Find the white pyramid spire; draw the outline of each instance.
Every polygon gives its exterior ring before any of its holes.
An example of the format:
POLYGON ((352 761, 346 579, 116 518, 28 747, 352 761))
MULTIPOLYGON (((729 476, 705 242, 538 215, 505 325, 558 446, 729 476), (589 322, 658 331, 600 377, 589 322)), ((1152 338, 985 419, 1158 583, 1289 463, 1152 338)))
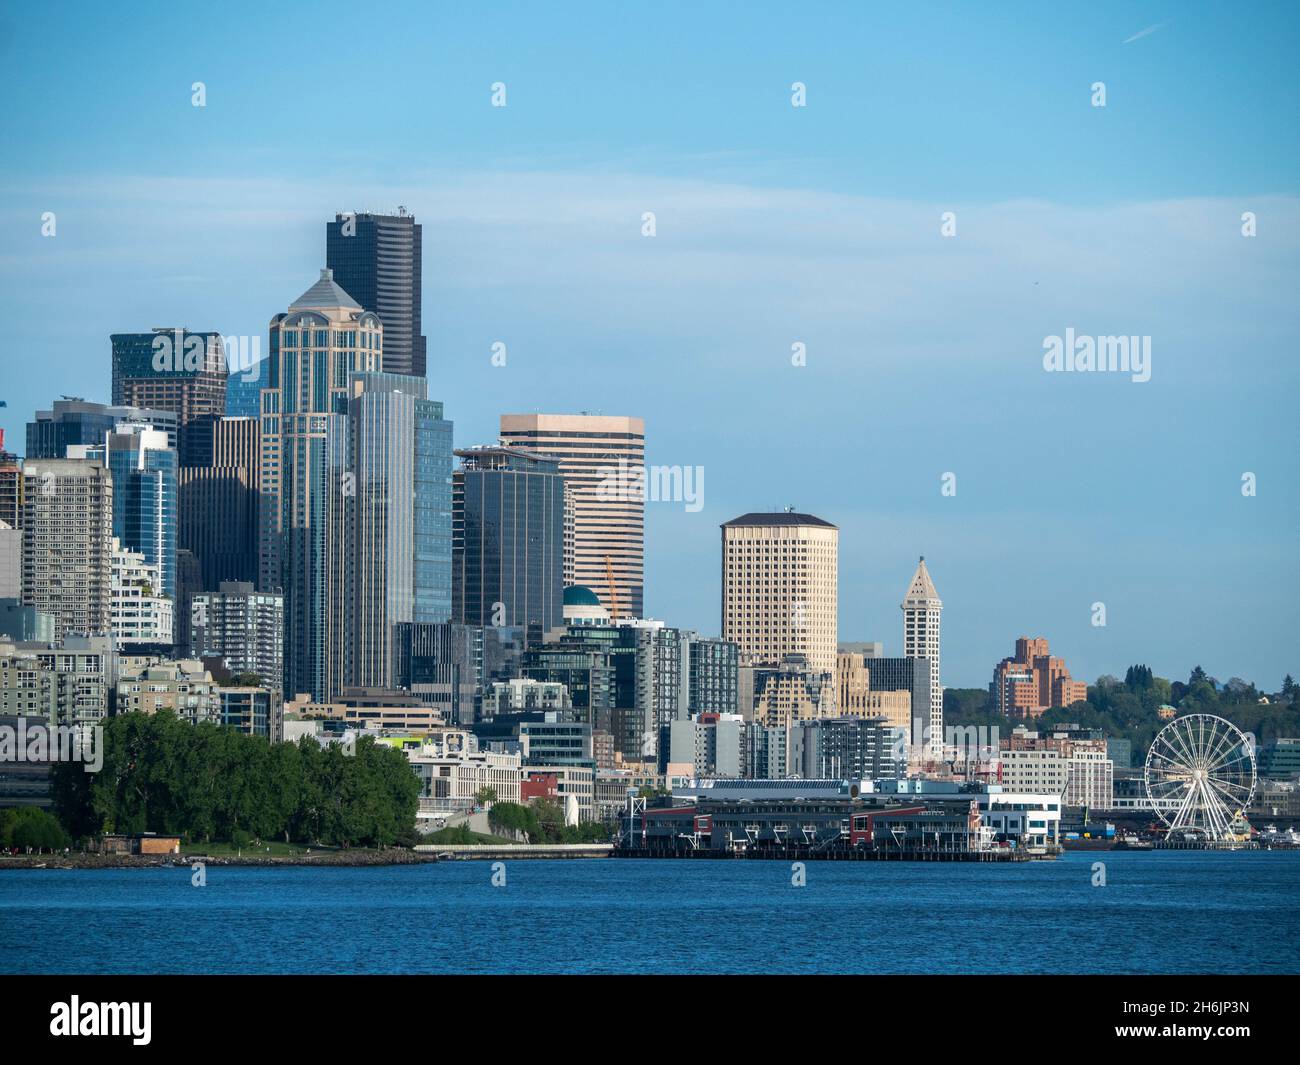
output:
POLYGON ((920 556, 918 566, 910 583, 902 604, 905 609, 911 605, 931 605, 937 609, 941 609, 942 603, 926 566, 924 556, 920 556))

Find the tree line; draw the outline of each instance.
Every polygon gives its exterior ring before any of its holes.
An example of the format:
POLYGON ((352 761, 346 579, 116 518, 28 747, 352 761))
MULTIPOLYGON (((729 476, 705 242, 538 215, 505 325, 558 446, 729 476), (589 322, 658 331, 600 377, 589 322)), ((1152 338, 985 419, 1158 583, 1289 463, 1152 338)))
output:
POLYGON ((269 840, 345 847, 407 845, 416 841, 415 822, 421 786, 406 757, 396 749, 362 737, 348 751, 338 744, 321 745, 308 736, 295 743, 275 742, 212 723, 188 724, 168 710, 152 714, 128 713, 103 720, 104 763, 99 773, 86 773, 81 763, 59 763, 51 768, 51 790, 57 815, 72 836, 149 832, 179 836, 187 842, 269 840))

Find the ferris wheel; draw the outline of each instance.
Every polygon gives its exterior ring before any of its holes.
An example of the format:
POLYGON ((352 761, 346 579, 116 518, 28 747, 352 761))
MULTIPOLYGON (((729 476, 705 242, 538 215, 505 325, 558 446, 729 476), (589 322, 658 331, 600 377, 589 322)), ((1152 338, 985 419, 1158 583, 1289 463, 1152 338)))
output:
POLYGON ((1256 782, 1254 742, 1228 721, 1211 714, 1190 714, 1174 719, 1159 732, 1152 744, 1145 763, 1145 787, 1153 809, 1171 830, 1198 830, 1214 841, 1227 835, 1234 821, 1243 813, 1253 798, 1256 782))

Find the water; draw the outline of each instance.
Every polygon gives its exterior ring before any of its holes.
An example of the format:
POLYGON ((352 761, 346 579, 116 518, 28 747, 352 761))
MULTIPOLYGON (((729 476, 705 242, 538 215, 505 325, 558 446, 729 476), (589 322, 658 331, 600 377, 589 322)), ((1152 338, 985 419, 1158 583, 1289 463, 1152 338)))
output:
POLYGON ((0 871, 0 971, 7 973, 465 973, 760 972, 793 973, 1300 973, 1300 852, 1075 852, 1058 861, 1010 865, 808 862, 806 888, 792 888, 790 864, 770 861, 507 861, 505 887, 492 887, 492 863, 476 861, 380 868, 208 867, 206 887, 191 887, 189 868, 0 871), (1106 887, 1091 886, 1095 861, 1106 863, 1106 887))

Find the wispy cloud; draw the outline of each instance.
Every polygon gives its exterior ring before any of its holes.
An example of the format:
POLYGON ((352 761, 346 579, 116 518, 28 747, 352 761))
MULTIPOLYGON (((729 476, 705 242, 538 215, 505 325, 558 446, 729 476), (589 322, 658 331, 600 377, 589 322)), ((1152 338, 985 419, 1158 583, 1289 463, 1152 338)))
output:
POLYGON ((1122 43, 1126 45, 1155 33, 1167 26, 1169 22, 1163 22, 1146 27, 1123 41, 1122 43))

